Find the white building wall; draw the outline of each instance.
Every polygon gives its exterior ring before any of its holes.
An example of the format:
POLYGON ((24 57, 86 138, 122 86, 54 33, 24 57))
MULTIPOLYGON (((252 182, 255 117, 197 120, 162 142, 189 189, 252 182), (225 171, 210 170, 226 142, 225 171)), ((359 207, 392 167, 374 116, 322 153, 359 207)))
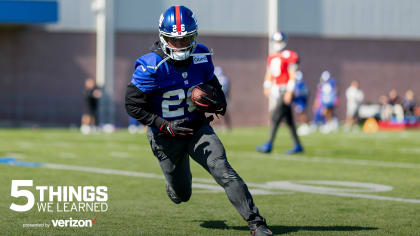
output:
MULTIPOLYGON (((278 0, 278 25, 280 30, 297 35, 352 38, 387 38, 410 39, 420 39, 420 0, 278 0)), ((268 24, 269 0, 180 0, 176 1, 170 0, 115 0, 115 26, 117 31, 156 31, 160 14, 168 7, 175 4, 185 5, 195 11, 199 24, 200 34, 233 35, 266 35, 268 31, 268 24)), ((93 0, 59 0, 59 23, 50 25, 46 28, 51 30, 68 31, 95 31, 95 15, 91 7, 93 0)))
POLYGON ((157 27, 160 14, 166 9, 172 5, 177 4, 186 6, 192 10, 196 15, 198 21, 200 33, 209 34, 238 35, 265 35, 268 28, 268 17, 266 16, 268 1, 242 0, 193 0, 171 1, 167 0, 149 1, 124 0, 119 2, 116 8, 117 14, 117 30, 140 31, 157 31, 157 27))
MULTIPOLYGON (((116 21, 115 26, 117 31, 157 31, 160 14, 170 6, 176 4, 187 6, 195 12, 199 25, 200 34, 246 35, 264 35, 268 32, 267 1, 241 0, 183 0, 179 1, 163 0, 116 0, 114 8, 116 21)), ((91 9, 92 0, 58 0, 59 3, 60 15, 58 24, 49 25, 47 29, 58 31, 95 31, 95 15, 91 9)))
POLYGON ((420 1, 416 0, 312 0, 279 0, 279 28, 290 33, 302 35, 333 37, 356 38, 385 38, 408 39, 420 39, 420 27, 418 23, 420 20, 420 1))
POLYGON ((95 14, 92 10, 92 0, 58 0, 59 8, 59 19, 57 24, 51 24, 47 25, 47 29, 55 31, 95 31, 96 24, 95 23, 95 14))

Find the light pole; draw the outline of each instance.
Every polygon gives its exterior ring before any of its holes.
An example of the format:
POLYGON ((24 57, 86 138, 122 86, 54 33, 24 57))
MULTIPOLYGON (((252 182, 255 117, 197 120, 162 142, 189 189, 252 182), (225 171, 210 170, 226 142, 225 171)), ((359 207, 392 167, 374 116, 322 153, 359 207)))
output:
POLYGON ((268 50, 269 50, 268 53, 271 54, 272 52, 271 37, 278 29, 278 6, 279 8, 278 0, 268 0, 268 45, 269 45, 268 50))
POLYGON ((105 125, 108 124, 114 125, 115 123, 114 75, 114 0, 94 0, 92 3, 92 9, 96 14, 96 68, 96 82, 99 87, 101 87, 103 92, 99 104, 99 124, 105 125))

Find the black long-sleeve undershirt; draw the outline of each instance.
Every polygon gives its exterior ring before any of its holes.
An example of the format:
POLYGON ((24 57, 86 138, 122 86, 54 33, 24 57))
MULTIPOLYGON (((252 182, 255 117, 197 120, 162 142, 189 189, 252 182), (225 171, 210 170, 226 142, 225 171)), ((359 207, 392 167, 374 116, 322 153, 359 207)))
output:
MULTIPOLYGON (((129 115, 137 120, 141 123, 145 125, 160 129, 162 125, 167 121, 156 114, 152 113, 151 101, 151 97, 154 94, 143 92, 131 83, 127 86, 125 98, 125 104, 126 110, 129 115)), ((221 88, 222 88, 216 76, 215 76, 206 83, 213 86, 217 90, 220 97, 224 102, 226 99, 221 88)), ((204 118, 204 114, 203 114, 195 119, 200 119, 204 118)))

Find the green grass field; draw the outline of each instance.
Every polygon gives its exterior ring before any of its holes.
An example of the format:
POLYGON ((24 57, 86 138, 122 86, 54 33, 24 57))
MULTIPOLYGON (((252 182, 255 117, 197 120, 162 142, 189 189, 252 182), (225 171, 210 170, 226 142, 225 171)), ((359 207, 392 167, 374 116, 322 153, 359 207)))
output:
MULTIPOLYGON (((178 205, 173 204, 166 195, 160 168, 150 149, 145 134, 132 135, 122 131, 112 134, 101 134, 83 135, 76 131, 61 130, 1 129, 0 134, 0 157, 11 157, 17 159, 14 163, 33 162, 49 163, 36 167, 0 164, 0 235, 222 235, 249 235, 247 226, 223 193, 217 188, 210 175, 193 161, 191 165, 194 186, 193 195, 189 202, 178 205), (26 204, 24 198, 11 197, 11 181, 24 179, 33 180, 34 186, 96 186, 103 185, 108 187, 108 211, 99 213, 89 212, 38 212, 36 207, 26 212, 15 212, 9 209, 11 203, 26 204), (51 221, 57 219, 92 219, 96 216, 97 220, 91 228, 53 228, 51 221), (48 223, 50 228, 25 228, 22 224, 37 224, 48 223)), ((288 130, 279 130, 274 153, 267 155, 255 153, 255 147, 265 141, 269 131, 265 128, 241 128, 229 133, 221 133, 220 137, 226 147, 229 161, 254 192, 267 194, 254 194, 254 200, 275 234, 306 235, 420 235, 420 131, 392 132, 380 132, 376 134, 350 133, 339 132, 326 135, 314 133, 302 138, 306 151, 304 155, 288 156, 282 153, 291 146, 288 130)), ((21 187, 34 193, 36 203, 39 196, 33 187, 21 187)))

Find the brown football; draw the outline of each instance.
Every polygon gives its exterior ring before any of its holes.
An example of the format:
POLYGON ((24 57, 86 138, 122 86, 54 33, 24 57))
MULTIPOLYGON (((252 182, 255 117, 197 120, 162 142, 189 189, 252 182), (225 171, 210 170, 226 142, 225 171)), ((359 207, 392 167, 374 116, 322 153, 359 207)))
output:
POLYGON ((211 85, 205 84, 200 84, 193 89, 191 95, 191 99, 194 104, 199 107, 209 107, 211 104, 212 103, 202 98, 204 96, 202 95, 207 95, 208 97, 213 98, 214 96, 214 89, 211 85))

